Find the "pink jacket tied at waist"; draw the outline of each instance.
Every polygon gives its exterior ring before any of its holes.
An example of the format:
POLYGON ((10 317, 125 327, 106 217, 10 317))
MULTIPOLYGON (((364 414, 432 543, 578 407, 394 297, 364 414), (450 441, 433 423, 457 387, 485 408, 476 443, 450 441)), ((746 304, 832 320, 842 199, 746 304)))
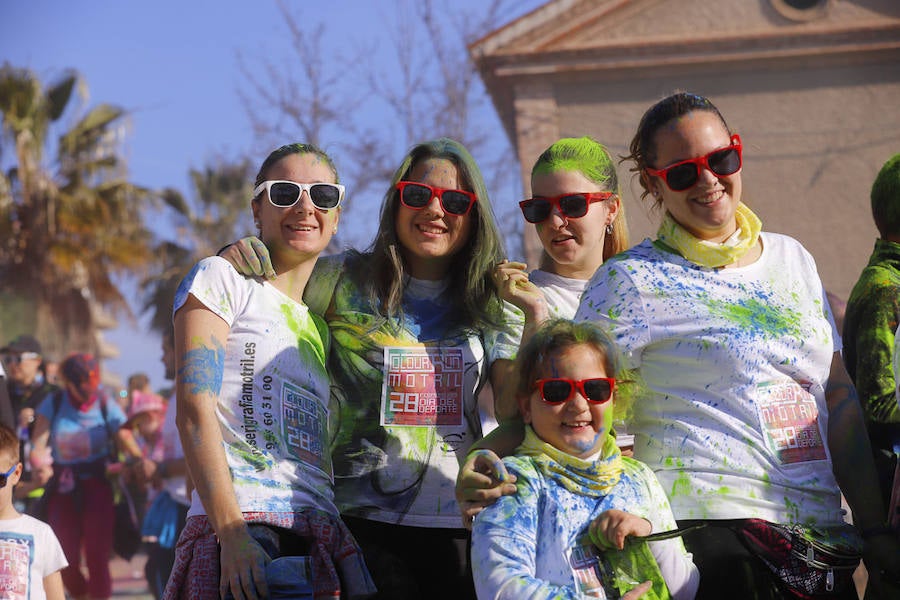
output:
MULTIPOLYGON (((265 513, 261 512, 243 513, 246 523, 261 523, 287 529, 309 541, 314 594, 316 599, 361 599, 374 595, 376 590, 365 564, 360 550, 346 525, 337 517, 321 511, 309 510, 300 513, 265 513)), ((220 575, 218 546, 214 531, 205 516, 196 516, 188 519, 177 545, 175 562, 165 590, 164 600, 218 600, 220 575)))

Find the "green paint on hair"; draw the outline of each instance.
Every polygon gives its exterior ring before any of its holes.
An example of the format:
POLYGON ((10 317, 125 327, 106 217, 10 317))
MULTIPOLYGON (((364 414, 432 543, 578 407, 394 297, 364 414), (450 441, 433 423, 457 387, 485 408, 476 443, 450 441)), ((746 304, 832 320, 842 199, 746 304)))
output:
POLYGON ((601 186, 606 190, 618 193, 618 180, 614 162, 607 149, 602 144, 591 138, 586 136, 578 138, 563 138, 554 143, 542 153, 535 163, 532 170, 532 176, 550 174, 561 172, 579 172, 591 181, 601 186))

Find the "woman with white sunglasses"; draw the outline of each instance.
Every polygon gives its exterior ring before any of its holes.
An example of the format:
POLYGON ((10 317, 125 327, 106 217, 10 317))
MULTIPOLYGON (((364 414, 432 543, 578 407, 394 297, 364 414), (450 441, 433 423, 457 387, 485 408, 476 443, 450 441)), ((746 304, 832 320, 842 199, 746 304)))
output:
POLYGON ((257 174, 251 207, 261 239, 279 273, 272 280, 239 276, 226 260, 214 256, 200 261, 179 286, 174 303, 177 409, 177 422, 194 490, 187 521, 178 543, 175 563, 164 598, 306 598, 343 595, 360 598, 375 591, 358 548, 340 517, 334 501, 328 411, 331 382, 325 364, 330 341, 327 326, 301 300, 314 265, 337 229, 344 190, 330 157, 313 145, 289 144, 270 153, 257 174))

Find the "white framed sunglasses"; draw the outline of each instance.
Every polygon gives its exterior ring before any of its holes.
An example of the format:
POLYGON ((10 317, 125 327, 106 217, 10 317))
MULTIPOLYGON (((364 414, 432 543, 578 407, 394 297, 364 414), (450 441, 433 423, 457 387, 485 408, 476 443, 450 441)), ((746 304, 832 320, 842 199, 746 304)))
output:
POLYGON ((314 206, 320 210, 326 211, 338 207, 342 200, 345 189, 343 185, 331 183, 300 183, 284 180, 268 180, 259 184, 253 191, 253 198, 257 197, 265 190, 271 204, 277 207, 286 208, 293 206, 298 202, 303 191, 307 192, 314 206))

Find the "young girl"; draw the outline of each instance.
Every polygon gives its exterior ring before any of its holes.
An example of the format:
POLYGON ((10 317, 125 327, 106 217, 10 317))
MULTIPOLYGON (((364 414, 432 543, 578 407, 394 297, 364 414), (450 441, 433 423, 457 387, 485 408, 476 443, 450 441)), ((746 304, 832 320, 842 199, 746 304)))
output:
POLYGON ((614 401, 618 357, 610 339, 594 325, 553 319, 540 328, 523 347, 516 361, 518 405, 526 425, 525 439, 515 455, 504 460, 508 471, 516 476, 517 494, 502 497, 479 514, 473 526, 472 564, 479 598, 534 598, 605 597, 610 591, 629 592, 628 598, 692 598, 699 583, 698 572, 679 538, 649 543, 629 539, 675 528, 674 518, 664 493, 651 470, 643 464, 621 455, 610 428, 614 412, 621 412, 625 404, 614 401), (605 551, 598 557, 595 546, 605 551), (616 569, 616 563, 630 566, 616 569))

